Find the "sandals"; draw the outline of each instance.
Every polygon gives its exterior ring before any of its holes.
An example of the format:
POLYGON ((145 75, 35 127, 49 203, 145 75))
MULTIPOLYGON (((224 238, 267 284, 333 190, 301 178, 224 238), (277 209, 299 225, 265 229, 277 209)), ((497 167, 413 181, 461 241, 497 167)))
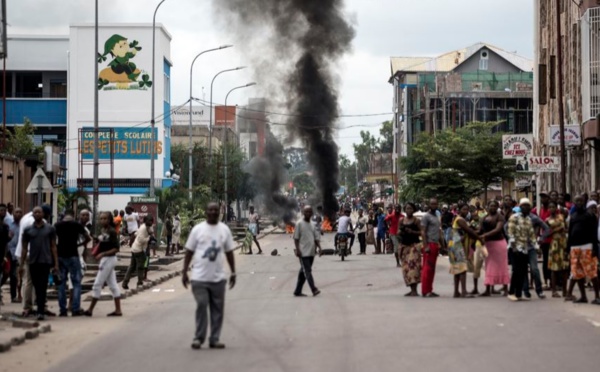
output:
POLYGON ((107 313, 107 317, 120 317, 124 314, 121 313, 117 313, 116 311, 108 314, 107 313))
POLYGON ((557 292, 553 292, 552 294, 552 298, 561 298, 562 296, 557 292))
POLYGON ((598 305, 600 305, 600 298, 596 298, 595 300, 591 302, 591 304, 598 305))

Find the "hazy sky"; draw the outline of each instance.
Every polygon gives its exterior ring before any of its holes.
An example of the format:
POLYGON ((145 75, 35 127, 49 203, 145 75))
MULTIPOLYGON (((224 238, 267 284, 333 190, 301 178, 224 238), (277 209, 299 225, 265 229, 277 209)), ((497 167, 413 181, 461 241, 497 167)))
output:
MULTIPOLYGON (((525 0, 346 0, 346 11, 356 30, 353 51, 340 62, 337 72, 340 79, 340 106, 343 114, 390 113, 386 115, 360 118, 344 118, 339 125, 352 127, 338 132, 338 143, 342 153, 352 155, 352 143, 359 140, 359 130, 369 130, 378 135, 378 123, 391 119, 392 90, 387 81, 390 76, 389 56, 433 56, 480 42, 486 42, 528 57, 533 56, 533 1, 525 0)), ((211 0, 166 0, 159 11, 156 21, 163 24, 172 35, 171 53, 174 65, 172 71, 172 103, 183 103, 189 98, 189 69, 192 58, 200 51, 224 44, 237 44, 215 18, 211 0)), ((8 34, 67 34, 69 24, 94 21, 93 0, 7 0, 8 34)), ((100 0, 100 23, 130 23, 151 22, 154 9, 158 1, 144 0, 100 0)), ((215 73, 225 68, 249 64, 241 53, 233 49, 203 55, 196 63, 194 75, 194 95, 200 97, 204 86, 207 100, 211 80, 215 73)), ((214 101, 221 104, 228 89, 253 81, 250 65, 248 70, 221 75, 215 84, 214 101)), ((237 91, 230 96, 229 103, 244 105, 249 97, 261 95, 259 81, 257 87, 237 91)))

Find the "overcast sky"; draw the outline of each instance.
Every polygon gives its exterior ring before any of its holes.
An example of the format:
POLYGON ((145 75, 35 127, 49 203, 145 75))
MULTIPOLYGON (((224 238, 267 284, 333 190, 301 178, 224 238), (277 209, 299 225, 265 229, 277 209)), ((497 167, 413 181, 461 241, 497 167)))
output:
MULTIPOLYGON (((358 118, 344 118, 340 126, 355 126, 338 132, 338 144, 343 154, 352 155, 352 144, 359 139, 359 130, 369 130, 378 135, 378 123, 391 119, 392 90, 387 81, 390 76, 389 56, 434 56, 480 42, 486 42, 530 58, 533 54, 533 1, 527 0, 346 0, 346 11, 356 30, 353 51, 341 61, 337 72, 340 78, 340 106, 343 114, 389 113, 388 115, 358 118)), ((198 52, 220 45, 237 43, 214 17, 210 0, 166 0, 159 11, 156 21, 163 23, 172 36, 171 52, 174 65, 172 71, 172 103, 183 103, 189 98, 189 69, 191 61, 198 52)), ((70 23, 94 22, 93 0, 7 0, 8 34, 67 34, 70 23)), ((158 0, 100 0, 100 23, 129 23, 152 22, 152 16, 158 0)), ((234 48, 204 55, 196 64, 194 75, 194 96, 201 96, 203 86, 207 100, 211 80, 215 73, 225 68, 248 64, 243 55, 234 48)), ((228 89, 252 81, 252 70, 248 70, 221 75, 214 89, 214 101, 221 104, 228 89)), ((260 86, 234 92, 228 102, 244 105, 251 96, 260 96, 260 86)))

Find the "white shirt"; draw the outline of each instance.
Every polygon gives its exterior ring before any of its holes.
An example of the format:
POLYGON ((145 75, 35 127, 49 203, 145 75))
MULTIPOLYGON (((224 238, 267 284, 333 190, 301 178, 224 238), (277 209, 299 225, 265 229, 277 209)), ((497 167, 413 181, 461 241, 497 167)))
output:
POLYGON ((180 235, 181 233, 181 224, 179 219, 178 218, 174 218, 173 223, 173 235, 180 235))
POLYGON ((152 232, 152 227, 148 228, 146 224, 142 224, 137 231, 135 240, 131 248, 131 253, 137 253, 144 252, 150 240, 150 235, 152 232))
POLYGON ((35 220, 33 216, 33 212, 29 212, 23 216, 20 222, 20 226, 19 237, 18 242, 16 248, 15 255, 17 258, 21 258, 22 250, 22 239, 25 229, 31 226, 35 223, 35 220))
POLYGON ((124 218, 127 224, 127 230, 128 234, 133 234, 131 233, 137 232, 138 228, 139 228, 138 223, 139 218, 138 213, 134 212, 133 213, 124 215, 124 218))
POLYGON ((367 224, 368 220, 366 216, 363 215, 363 217, 359 217, 358 221, 357 222, 357 228, 356 232, 359 234, 368 232, 367 231, 367 224), (362 224, 362 227, 359 226, 362 224))
POLYGON ((349 225, 351 222, 351 218, 347 216, 343 216, 339 218, 338 223, 338 233, 346 233, 350 232, 348 230, 349 225))
POLYGON ((228 226, 220 222, 214 225, 203 222, 194 227, 190 233, 185 246, 186 249, 194 253, 192 260, 192 265, 191 280, 205 282, 219 282, 227 279, 224 269, 225 257, 225 253, 233 251, 234 247, 233 237, 228 226))

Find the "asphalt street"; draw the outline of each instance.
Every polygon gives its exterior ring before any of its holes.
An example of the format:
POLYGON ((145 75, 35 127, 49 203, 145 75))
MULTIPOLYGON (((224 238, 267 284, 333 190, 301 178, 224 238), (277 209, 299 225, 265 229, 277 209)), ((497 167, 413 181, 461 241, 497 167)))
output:
MULTIPOLYGON (((456 369, 463 371, 541 371, 596 370, 600 364, 600 328, 577 308, 584 307, 592 316, 600 314, 600 306, 566 304, 560 298, 513 303, 502 297, 467 299, 453 299, 451 281, 446 258, 441 258, 434 288, 443 297, 432 299, 403 297, 407 290, 392 256, 351 256, 344 262, 333 256, 317 257, 314 269, 315 281, 323 293, 317 297, 296 298, 292 296, 299 265, 294 255, 291 235, 274 235, 261 240, 266 255, 236 255, 238 266, 238 285, 227 293, 225 322, 221 340, 227 345, 227 350, 193 350, 189 347, 193 337, 195 303, 191 294, 175 283, 176 293, 149 292, 138 296, 156 296, 159 300, 147 302, 144 309, 127 317, 128 299, 123 304, 126 315, 118 328, 97 336, 80 349, 69 350, 70 355, 50 367, 52 371, 189 371, 201 368, 208 371, 445 371, 456 369), (280 256, 274 257, 268 254, 277 247, 280 256)), ((324 246, 332 247, 333 235, 325 235, 324 246)))

